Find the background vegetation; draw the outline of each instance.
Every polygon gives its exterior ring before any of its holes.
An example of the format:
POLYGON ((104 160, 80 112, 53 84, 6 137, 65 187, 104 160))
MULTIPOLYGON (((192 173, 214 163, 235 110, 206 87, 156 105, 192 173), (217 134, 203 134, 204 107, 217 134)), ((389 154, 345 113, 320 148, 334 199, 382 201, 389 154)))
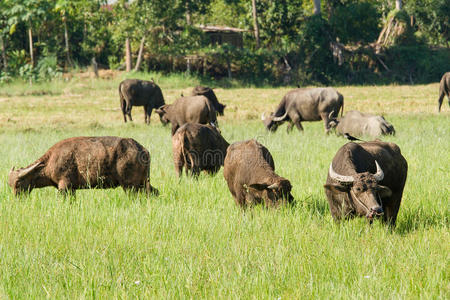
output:
POLYGON ((266 298, 270 299, 303 298, 448 299, 450 270, 449 199, 449 107, 445 105, 440 115, 436 113, 438 84, 407 86, 397 85, 352 87, 344 86, 337 88, 345 95, 345 110, 357 109, 384 115, 396 128, 397 136, 382 138, 398 144, 409 165, 408 177, 396 229, 391 231, 377 221, 370 226, 364 219, 356 219, 336 225, 331 218, 323 189, 329 164, 336 152, 347 141, 333 135, 325 136, 322 122, 304 123, 305 132, 287 134, 283 124, 274 135, 266 132, 259 118, 262 112, 272 110, 289 88, 220 88, 216 90, 219 100, 227 105, 225 116, 218 118, 222 132, 229 143, 255 137, 271 151, 279 174, 291 180, 296 204, 293 208, 270 210, 260 207, 244 212, 236 206, 220 171, 216 176, 201 175, 198 180, 184 177, 180 180, 176 179, 172 159, 170 129, 162 126, 154 114, 150 126, 144 125, 142 107, 133 108, 134 123, 123 124, 117 92, 118 83, 126 76, 157 80, 169 104, 199 82, 196 78, 177 75, 115 73, 113 79, 91 79, 88 74, 32 84, 16 81, 0 89, 0 245, 0 298, 266 298), (151 181, 161 192, 160 197, 128 196, 120 189, 78 191, 76 201, 63 200, 54 188, 36 189, 29 196, 15 198, 6 182, 9 168, 27 166, 60 139, 81 135, 113 135, 134 138, 148 148, 152 156, 151 181))
POLYGON ((0 2, 0 38, 1 64, 0 83, 18 76, 33 82, 60 76, 61 72, 90 65, 93 57, 101 68, 125 68, 126 45, 130 45, 131 66, 141 71, 186 72, 186 55, 200 55, 206 59, 206 65, 193 66, 193 70, 203 77, 215 79, 227 76, 227 61, 231 61, 232 76, 244 82, 260 84, 295 84, 378 83, 401 82, 406 83, 435 82, 450 68, 449 31, 450 7, 447 0, 404 0, 401 14, 395 11, 394 0, 320 0, 321 12, 313 15, 313 0, 255 1, 255 9, 260 31, 259 47, 253 33, 252 1, 242 0, 120 0, 110 4, 105 0, 21 0, 5 0, 0 2), (244 34, 244 48, 235 48, 229 45, 210 45, 203 32, 198 29, 197 24, 207 24, 233 26, 248 30, 244 34), (394 12, 403 29, 389 34, 397 38, 387 43, 377 43, 381 32, 389 23, 394 12), (342 58, 331 45, 340 47, 342 58), (142 60, 137 58, 141 48, 142 60))

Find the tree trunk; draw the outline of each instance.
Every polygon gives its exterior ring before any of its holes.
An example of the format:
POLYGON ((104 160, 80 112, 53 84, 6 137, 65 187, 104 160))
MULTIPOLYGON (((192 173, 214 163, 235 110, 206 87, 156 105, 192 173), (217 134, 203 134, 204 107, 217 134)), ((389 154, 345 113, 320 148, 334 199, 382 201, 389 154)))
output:
POLYGON ((31 23, 30 21, 28 33, 29 37, 29 47, 31 62, 33 68, 34 66, 34 62, 33 45, 33 41, 32 30, 31 23))
POLYGON ((396 8, 397 10, 401 10, 402 8, 402 0, 395 0, 396 8))
POLYGON ((130 40, 127 36, 125 44, 126 56, 126 71, 129 72, 130 72, 132 68, 131 55, 131 49, 130 40))
POLYGON ((252 0, 252 10, 253 18, 254 32, 256 43, 256 48, 259 48, 260 46, 260 39, 259 26, 257 18, 256 0, 252 0))
POLYGON ((135 71, 139 71, 140 66, 141 66, 143 54, 144 47, 145 41, 145 35, 144 35, 141 40, 139 50, 137 59, 136 64, 134 70, 135 71))
POLYGON ((3 39, 3 36, 0 35, 0 43, 2 54, 3 69, 6 73, 7 72, 8 64, 6 54, 6 47, 5 43, 3 39))
POLYGON ((191 19, 190 2, 191 1, 186 1, 185 7, 186 11, 186 22, 188 26, 192 25, 191 19))
POLYGON ((64 15, 63 19, 64 29, 64 33, 66 57, 67 62, 66 62, 69 67, 70 65, 71 67, 72 63, 70 56, 69 39, 67 25, 66 17, 64 15))
POLYGON ((314 6, 314 15, 320 15, 321 11, 321 0, 313 0, 314 6))

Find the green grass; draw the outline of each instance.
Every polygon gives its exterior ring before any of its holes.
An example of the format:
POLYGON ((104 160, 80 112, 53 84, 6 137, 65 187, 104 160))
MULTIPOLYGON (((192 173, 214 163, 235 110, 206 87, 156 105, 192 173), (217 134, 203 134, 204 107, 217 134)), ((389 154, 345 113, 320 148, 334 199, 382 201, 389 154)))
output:
MULTIPOLYGON (((236 206, 223 178, 222 170, 215 176, 201 175, 198 180, 184 177, 180 180, 176 179, 172 159, 170 129, 162 127, 154 115, 150 126, 144 126, 142 107, 133 108, 134 123, 123 124, 118 108, 117 85, 121 78, 110 80, 93 80, 73 79, 68 82, 45 84, 35 90, 52 90, 53 94, 26 94, 27 85, 1 86, 0 103, 0 298, 163 298, 261 298, 274 299, 307 298, 446 299, 450 297, 449 175, 450 165, 450 120, 447 105, 439 116, 435 113, 437 84, 422 86, 340 87, 346 99, 346 110, 355 109, 383 113, 395 126, 398 135, 382 139, 398 143, 409 165, 408 177, 396 229, 391 231, 377 221, 370 225, 363 219, 356 219, 338 224, 333 223, 323 189, 329 163, 345 140, 332 135, 325 136, 321 122, 304 123, 305 133, 286 134, 285 124, 274 134, 268 134, 257 119, 262 111, 272 109, 287 89, 218 89, 218 98, 229 105, 219 120, 224 137, 231 142, 255 137, 270 150, 274 158, 277 173, 291 180, 296 204, 293 208, 269 209, 258 207, 244 212, 236 206), (161 193, 160 197, 128 196, 120 189, 78 191, 76 201, 63 200, 53 188, 37 189, 27 196, 15 198, 7 184, 8 171, 12 166, 23 167, 32 162, 60 139, 81 135, 114 135, 134 138, 146 147, 152 155, 151 182, 161 193)), ((172 102, 182 91, 186 94, 190 89, 182 83, 170 86, 171 80, 160 79, 167 102, 172 102)))

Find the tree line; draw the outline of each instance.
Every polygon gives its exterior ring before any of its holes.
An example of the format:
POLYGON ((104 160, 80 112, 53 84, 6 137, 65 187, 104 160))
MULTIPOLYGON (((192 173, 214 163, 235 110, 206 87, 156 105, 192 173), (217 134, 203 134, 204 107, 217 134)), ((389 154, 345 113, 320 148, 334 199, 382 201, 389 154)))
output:
POLYGON ((416 82, 434 80, 450 68, 449 39, 450 7, 447 0, 248 0, 122 0, 111 2, 104 0, 2 0, 0 4, 0 82, 16 77, 32 80, 48 79, 68 70, 89 65, 94 61, 101 67, 131 70, 174 72, 186 70, 186 55, 200 58, 193 61, 192 70, 208 77, 232 76, 249 81, 265 81, 282 84, 317 82, 321 83, 383 81, 416 82), (227 44, 211 44, 198 24, 210 24, 243 28, 243 48, 227 44))

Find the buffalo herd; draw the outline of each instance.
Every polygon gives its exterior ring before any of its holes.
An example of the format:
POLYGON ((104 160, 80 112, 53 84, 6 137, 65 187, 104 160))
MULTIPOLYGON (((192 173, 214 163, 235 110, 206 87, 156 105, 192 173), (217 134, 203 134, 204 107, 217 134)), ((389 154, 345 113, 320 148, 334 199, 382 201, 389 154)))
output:
MULTIPOLYGON (((177 175, 181 176, 184 167, 186 175, 198 176, 201 170, 214 175, 223 165, 223 174, 232 195, 239 207, 246 208, 260 203, 269 208, 294 203, 291 181, 275 173, 275 164, 272 156, 267 148, 254 139, 236 142, 230 145, 222 136, 218 126, 217 115, 223 115, 226 105, 220 104, 212 88, 200 86, 195 87, 190 96, 178 98, 173 104, 166 104, 160 87, 153 81, 126 79, 119 84, 119 96, 124 122, 132 121, 131 110, 133 106, 144 106, 145 123, 149 123, 152 110, 156 111, 163 125, 171 123, 173 159, 177 175)), ((35 188, 54 186, 63 194, 74 194, 76 189, 95 188, 113 188, 121 186, 125 191, 142 191, 148 194, 158 195, 158 190, 150 185, 150 155, 147 149, 133 139, 116 137, 75 137, 60 141, 50 148, 43 156, 27 167, 18 169, 12 168, 9 174, 9 183, 14 193, 29 192, 35 188)), ((375 218, 380 218, 389 225, 395 225, 407 176, 408 165, 397 144, 376 140, 366 142, 349 142, 339 149, 329 165, 328 174, 324 188, 332 217, 336 220, 364 215, 370 222, 375 218)), ((337 135, 369 136, 373 138, 383 135, 395 134, 394 127, 381 116, 349 110, 344 116, 344 96, 333 88, 298 88, 287 93, 282 99, 275 111, 261 117, 266 130, 275 131, 283 122, 290 122, 286 130, 291 131, 294 125, 302 132, 302 121, 323 121, 326 134, 335 129, 337 135)), ((444 96, 449 97, 450 85, 450 71, 443 76, 440 83, 439 112, 444 96)))

